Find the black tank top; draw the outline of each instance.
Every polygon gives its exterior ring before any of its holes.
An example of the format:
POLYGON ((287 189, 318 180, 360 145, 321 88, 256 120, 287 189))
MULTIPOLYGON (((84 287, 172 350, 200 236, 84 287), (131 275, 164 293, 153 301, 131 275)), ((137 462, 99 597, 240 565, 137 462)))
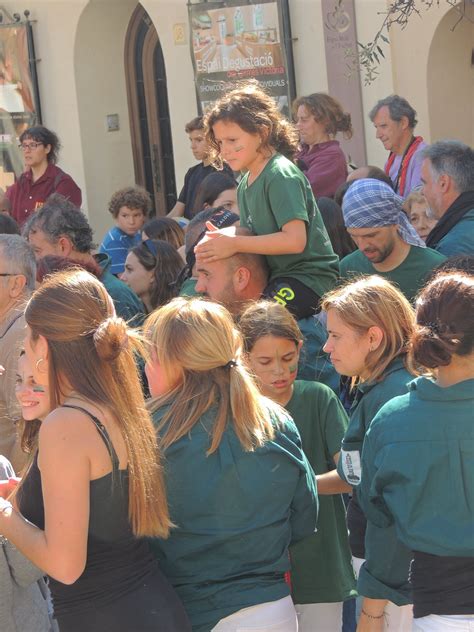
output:
MULTIPOLYGON (((104 442, 110 455, 112 463, 112 472, 98 479, 90 480, 90 511, 86 563, 85 570, 74 584, 66 585, 50 577, 49 582, 56 615, 80 612, 85 604, 93 604, 99 607, 107 605, 137 588, 157 570, 157 563, 150 551, 147 540, 134 537, 128 518, 128 470, 119 470, 119 461, 106 429, 96 417, 81 407, 70 405, 62 406, 79 410, 91 418, 104 442)), ((23 516, 38 527, 44 530, 44 508, 41 483, 41 475, 37 462, 37 455, 19 491, 19 508, 23 516)))

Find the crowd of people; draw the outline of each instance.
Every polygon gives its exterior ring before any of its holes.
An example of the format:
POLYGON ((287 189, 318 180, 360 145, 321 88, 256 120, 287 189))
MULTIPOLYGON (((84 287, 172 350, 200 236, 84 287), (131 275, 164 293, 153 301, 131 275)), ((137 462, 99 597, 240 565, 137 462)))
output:
POLYGON ((404 98, 394 95, 378 102, 369 114, 377 136, 389 152, 384 168, 363 164, 350 171, 336 135, 352 136, 351 116, 333 97, 320 93, 297 98, 290 122, 255 81, 233 89, 185 126, 197 164, 188 171, 175 207, 153 217, 150 193, 135 184, 112 193, 108 209, 114 224, 98 245, 81 206, 81 190, 56 164, 60 145, 56 134, 40 125, 26 130, 19 139, 25 158, 25 172, 1 199, 0 232, 0 626, 3 632, 408 632, 472 631, 474 624, 474 318, 474 150, 458 140, 440 140, 430 145, 414 133, 417 113, 404 98))

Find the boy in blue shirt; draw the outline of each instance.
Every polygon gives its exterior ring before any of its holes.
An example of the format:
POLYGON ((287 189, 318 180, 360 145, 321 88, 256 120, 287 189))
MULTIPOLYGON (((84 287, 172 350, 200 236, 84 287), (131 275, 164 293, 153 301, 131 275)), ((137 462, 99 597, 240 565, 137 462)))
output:
POLYGON ((124 270, 125 260, 130 249, 141 242, 141 231, 151 209, 151 198, 147 191, 139 187, 128 187, 115 192, 110 201, 108 210, 114 218, 116 224, 105 236, 99 248, 99 252, 108 254, 111 258, 111 272, 115 275, 120 275, 124 270))

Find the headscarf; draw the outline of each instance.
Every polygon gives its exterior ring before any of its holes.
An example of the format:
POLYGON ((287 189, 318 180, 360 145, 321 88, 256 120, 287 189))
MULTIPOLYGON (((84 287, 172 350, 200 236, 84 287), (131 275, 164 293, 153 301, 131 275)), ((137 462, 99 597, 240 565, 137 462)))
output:
POLYGON ((347 191, 343 199, 342 208, 346 228, 373 228, 394 225, 398 225, 398 232, 403 241, 412 246, 427 247, 418 235, 402 209, 403 199, 394 192, 392 188, 385 183, 375 179, 368 178, 354 181, 347 191))

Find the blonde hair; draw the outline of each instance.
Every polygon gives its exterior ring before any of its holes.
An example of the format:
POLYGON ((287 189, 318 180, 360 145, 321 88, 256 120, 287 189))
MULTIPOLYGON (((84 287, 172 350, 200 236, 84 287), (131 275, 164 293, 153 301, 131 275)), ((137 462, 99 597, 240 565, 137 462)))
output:
POLYGON ((370 327, 376 326, 383 332, 383 338, 377 349, 369 352, 365 360, 367 372, 366 381, 375 381, 383 379, 385 370, 394 359, 401 356, 405 362, 410 342, 414 329, 414 311, 407 299, 392 283, 377 275, 371 275, 348 283, 330 292, 323 297, 322 308, 325 312, 333 309, 347 326, 353 329, 360 335, 366 334, 370 327))
POLYGON ((88 272, 81 270, 68 270, 49 276, 31 298, 25 310, 26 323, 30 326, 33 342, 41 335, 47 339, 49 351, 49 377, 51 410, 58 407, 64 397, 61 387, 64 382, 84 398, 111 411, 127 447, 129 478, 129 520, 135 535, 167 537, 171 524, 169 516, 155 432, 149 414, 146 409, 134 356, 141 348, 139 336, 120 318, 116 317, 113 304, 102 283, 88 272))
POLYGON ((425 197, 421 191, 413 190, 406 198, 403 203, 402 207, 406 214, 409 216, 414 203, 424 204, 428 207, 428 203, 425 197))
POLYGON ((188 299, 178 297, 149 316, 145 324, 145 334, 151 345, 152 359, 157 361, 168 375, 173 368, 180 368, 182 375, 180 383, 167 394, 154 400, 149 407, 154 411, 168 403, 169 407, 158 428, 166 428, 160 444, 166 448, 190 432, 201 416, 216 403, 218 408, 212 432, 211 443, 207 454, 212 454, 218 448, 228 423, 231 419, 234 430, 244 450, 252 451, 274 437, 274 430, 269 409, 276 409, 270 401, 262 397, 242 361, 242 340, 229 312, 223 306, 198 298, 188 299))

